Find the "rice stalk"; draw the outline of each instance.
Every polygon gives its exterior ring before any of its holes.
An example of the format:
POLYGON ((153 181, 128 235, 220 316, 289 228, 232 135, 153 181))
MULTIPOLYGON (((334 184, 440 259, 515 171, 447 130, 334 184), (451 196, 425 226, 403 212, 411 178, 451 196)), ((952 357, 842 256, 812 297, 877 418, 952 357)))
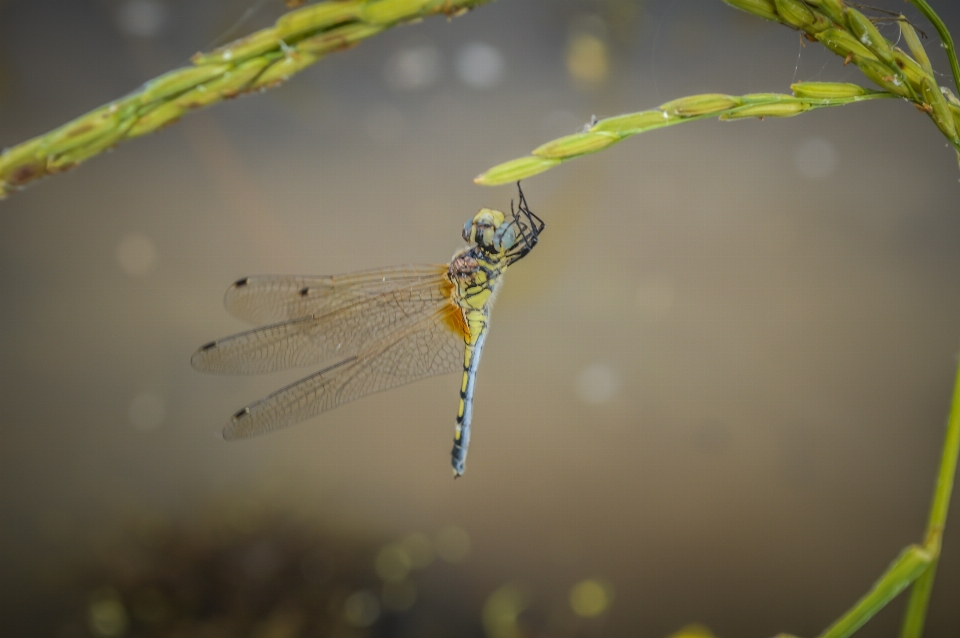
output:
POLYGON ((724 121, 749 118, 791 117, 812 109, 837 106, 868 100, 896 97, 892 92, 870 90, 854 84, 822 82, 803 82, 792 85, 793 95, 771 93, 734 96, 719 94, 706 94, 690 96, 670 101, 655 109, 607 118, 598 121, 582 132, 552 140, 533 150, 531 155, 513 160, 494 166, 475 178, 473 182, 483 185, 496 185, 515 182, 542 172, 565 161, 602 150, 624 139, 652 130, 682 123, 715 117, 724 121))
MULTIPOLYGON (((948 90, 938 86, 929 60, 915 31, 901 14, 899 23, 910 54, 895 46, 882 35, 870 19, 858 10, 844 5, 842 0, 723 0, 727 4, 762 18, 780 23, 801 31, 808 40, 818 42, 844 58, 844 64, 852 63, 883 91, 868 91, 856 85, 815 82, 793 84, 794 95, 765 94, 737 97, 713 94, 681 98, 652 110, 602 120, 581 133, 554 140, 538 147, 530 155, 494 166, 474 179, 476 183, 486 185, 504 184, 537 174, 567 160, 604 149, 628 137, 657 128, 714 116, 727 120, 755 117, 790 117, 812 109, 883 97, 901 97, 911 102, 929 117, 960 155, 960 104, 949 104, 948 90)), ((914 2, 940 33, 960 90, 960 73, 949 32, 930 7, 921 0, 914 2)))
POLYGON ((38 178, 67 170, 127 139, 147 134, 173 123, 185 114, 243 94, 275 87, 328 54, 348 48, 386 29, 433 15, 458 16, 491 0, 330 0, 291 11, 279 18, 274 25, 211 51, 192 56, 193 65, 174 70, 148 82, 132 93, 96 109, 54 130, 7 149, 0 156, 0 199, 38 178))

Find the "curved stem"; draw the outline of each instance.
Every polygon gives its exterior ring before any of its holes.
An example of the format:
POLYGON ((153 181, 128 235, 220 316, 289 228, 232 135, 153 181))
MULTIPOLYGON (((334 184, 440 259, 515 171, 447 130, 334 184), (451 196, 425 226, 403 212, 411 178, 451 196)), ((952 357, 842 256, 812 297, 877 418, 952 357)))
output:
POLYGON ((945 525, 960 452, 960 367, 958 370, 938 476, 923 546, 932 554, 931 564, 917 580, 913 586, 907 609, 901 634, 902 638, 920 638, 922 632, 939 555, 942 536, 945 525))
POLYGON ((945 49, 951 68, 956 88, 960 93, 960 65, 957 58, 955 48, 952 37, 950 33, 943 22, 925 0, 910 0, 918 9, 931 23, 936 29, 945 49))

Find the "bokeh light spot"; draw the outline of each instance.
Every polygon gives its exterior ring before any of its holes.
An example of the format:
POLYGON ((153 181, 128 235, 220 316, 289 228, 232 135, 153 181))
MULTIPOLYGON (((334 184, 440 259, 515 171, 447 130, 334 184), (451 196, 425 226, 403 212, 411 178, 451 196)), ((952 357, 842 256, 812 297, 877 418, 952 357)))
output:
POLYGON ((361 590, 353 594, 347 598, 344 604, 344 616, 347 622, 354 627, 363 628, 373 625, 380 616, 380 605, 376 596, 370 592, 365 590, 361 590))
POLYGON ((88 610, 88 618, 91 631, 97 636, 108 638, 122 635, 126 631, 128 624, 128 617, 124 606, 117 592, 112 587, 95 590, 91 595, 88 610))
POLYGON ((383 581, 396 583, 405 580, 412 568, 412 562, 404 547, 397 543, 391 543, 381 548, 375 560, 375 570, 378 575, 383 581))
POLYGON ((476 89, 489 89, 500 83, 503 77, 505 66, 503 56, 497 47, 484 43, 475 42, 466 45, 457 52, 455 67, 458 78, 467 86, 476 89))
POLYGON ((424 568, 431 564, 434 559, 434 552, 433 545, 428 537, 424 534, 420 532, 411 533, 400 542, 409 557, 413 568, 420 569, 424 568))
POLYGON ((122 271, 131 276, 140 276, 149 273, 156 267, 158 254, 154 245, 150 238, 140 233, 132 233, 121 239, 117 246, 116 256, 122 271))
POLYGON ((118 26, 125 35, 139 37, 152 37, 159 34, 167 20, 167 7, 157 0, 129 0, 120 6, 117 16, 118 26))
POLYGON ((439 80, 442 73, 442 59, 438 50, 433 45, 422 45, 403 49, 394 54, 388 61, 385 73, 388 84, 395 89, 410 91, 427 88, 433 85, 439 80))
POLYGON ((619 375, 612 367, 606 364, 591 364, 583 369, 576 378, 576 388, 577 394, 582 401, 589 404, 597 405, 607 402, 616 395, 620 387, 619 375))
POLYGON ((129 405, 128 416, 131 424, 137 429, 143 431, 154 430, 161 426, 165 418, 165 407, 163 399, 157 394, 150 392, 143 392, 136 395, 129 405))
POLYGON ((525 635, 518 624, 518 616, 530 605, 530 597, 526 590, 514 583, 510 583, 499 588, 490 595, 484 605, 482 613, 482 622, 488 638, 521 638, 525 635))
POLYGON ((569 599, 571 607, 578 616, 589 618, 600 615, 608 609, 611 603, 611 591, 610 587, 594 579, 586 579, 574 585, 570 592, 569 599))
POLYGON ((574 80, 586 85, 599 85, 605 81, 609 72, 608 54, 606 44, 597 36, 590 34, 579 34, 570 39, 566 56, 566 63, 569 74, 574 80))
POLYGON ((446 562, 455 563, 462 561, 469 554, 471 545, 469 536, 466 531, 459 527, 455 526, 446 526, 437 533, 435 541, 435 549, 438 556, 446 562))
POLYGON ((670 635, 668 638, 715 638, 715 636, 708 628, 703 625, 694 623, 685 626, 676 632, 670 635))
POLYGON ((834 144, 822 138, 815 137, 802 142, 796 149, 794 156, 795 166, 802 175, 810 179, 821 179, 826 177, 834 171, 838 163, 838 157, 834 144))

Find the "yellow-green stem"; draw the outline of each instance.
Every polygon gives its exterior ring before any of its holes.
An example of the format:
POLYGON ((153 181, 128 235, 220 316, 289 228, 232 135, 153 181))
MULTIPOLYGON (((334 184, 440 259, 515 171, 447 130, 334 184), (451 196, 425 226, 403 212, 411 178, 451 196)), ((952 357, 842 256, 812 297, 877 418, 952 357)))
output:
POLYGON ((918 9, 933 25, 937 31, 941 39, 950 64, 956 88, 960 93, 960 64, 957 59, 955 47, 951 34, 941 19, 925 0, 910 0, 918 9))
POLYGON ((946 522, 960 451, 960 366, 958 366, 952 401, 941 460, 924 542, 924 546, 932 555, 931 565, 918 579, 913 586, 907 609, 901 634, 902 638, 919 638, 922 634, 927 609, 939 555, 942 536, 946 522))

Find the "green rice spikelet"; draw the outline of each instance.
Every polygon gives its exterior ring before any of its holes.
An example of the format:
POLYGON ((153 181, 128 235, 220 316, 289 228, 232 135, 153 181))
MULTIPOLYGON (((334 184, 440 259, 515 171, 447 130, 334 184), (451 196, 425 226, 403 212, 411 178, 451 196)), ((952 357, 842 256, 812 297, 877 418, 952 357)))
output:
POLYGON ((912 91, 910 87, 888 67, 879 61, 866 58, 856 58, 855 63, 860 69, 865 76, 878 85, 890 92, 908 98, 912 97, 912 91))
POLYGON ((280 40, 275 26, 259 31, 227 44, 208 53, 198 52, 191 57, 191 62, 197 66, 204 66, 213 64, 232 63, 240 62, 252 57, 259 56, 276 49, 280 40))
POLYGON ((496 165, 472 180, 478 185, 497 185, 515 182, 545 171, 561 162, 561 160, 531 156, 527 156, 496 165))
POLYGON ((388 25, 421 11, 436 0, 378 0, 364 5, 360 14, 362 20, 368 23, 380 25, 388 25))
POLYGON ((860 12, 852 8, 850 8, 846 11, 850 30, 858 40, 881 60, 888 64, 893 64, 893 59, 889 44, 870 20, 860 12))
POLYGON ((775 3, 771 0, 723 0, 728 4, 736 8, 765 19, 777 22, 783 22, 776 9, 775 3))
POLYGON ((334 26, 357 18, 359 13, 359 4, 353 0, 348 2, 325 2, 307 7, 301 10, 289 13, 279 18, 276 23, 276 31, 279 38, 286 39, 298 37, 322 29, 327 29, 334 26))
POLYGON ((933 70, 928 56, 918 36, 916 31, 902 14, 898 22, 904 39, 913 57, 927 74, 933 76, 933 70))
POLYGON ((921 95, 925 103, 929 105, 932 109, 930 116, 941 131, 951 140, 956 140, 957 136, 957 131, 956 124, 948 104, 936 83, 930 77, 925 77, 921 87, 921 95))
POLYGON ((91 143, 99 138, 108 134, 120 124, 121 115, 109 107, 103 107, 64 126, 53 135, 42 150, 48 155, 54 155, 65 152, 82 145, 91 143))
POLYGON ((840 0, 806 0, 806 4, 816 7, 822 13, 836 24, 844 27, 848 27, 846 16, 846 12, 845 8, 840 0))
POLYGON ((740 101, 732 96, 721 94, 702 94, 675 99, 662 105, 658 108, 670 116, 676 116, 687 117, 710 114, 724 111, 739 105, 740 101))
POLYGON ((872 92, 867 89, 853 83, 821 82, 801 82, 790 85, 794 95, 799 98, 816 99, 828 99, 858 97, 872 92))
POLYGON ((879 59, 868 48, 861 43, 848 32, 838 28, 831 28, 818 33, 815 37, 826 47, 835 53, 844 57, 851 54, 858 57, 875 60, 879 59))
POLYGON ((775 0, 776 9, 784 22, 796 28, 812 33, 816 33, 824 30, 832 26, 831 22, 824 16, 811 10, 807 5, 799 0, 775 0))
POLYGON ((321 56, 310 53, 296 51, 285 56, 270 66, 260 74, 252 84, 251 89, 272 86, 285 81, 291 76, 319 60, 321 56))
POLYGON ((207 65, 196 67, 185 67, 172 71, 145 84, 144 90, 140 95, 141 102, 145 104, 154 101, 162 99, 190 89, 223 74, 230 69, 230 65, 207 65))
POLYGON ((619 136, 630 135, 670 125, 683 119, 679 116, 672 116, 658 109, 622 115, 601 120, 589 130, 593 132, 606 132, 615 134, 619 136))
POLYGON ((900 71, 904 78, 908 81, 915 91, 920 92, 922 83, 924 78, 930 77, 921 66, 911 57, 899 49, 895 48, 892 52, 894 63, 900 71))
POLYGON ((144 113, 131 127, 126 134, 128 138, 138 137, 155 131, 178 120, 185 112, 184 108, 180 106, 175 102, 166 102, 144 113))
POLYGON ((797 100, 795 101, 782 101, 766 104, 756 104, 746 105, 733 110, 720 116, 721 120, 731 120, 755 117, 759 118, 768 117, 782 118, 795 116, 809 109, 809 105, 797 100))
POLYGON ((533 155, 545 158, 556 158, 561 159, 598 151, 621 140, 620 136, 608 132, 588 131, 562 137, 543 144, 532 151, 533 155))
POLYGON ((368 25, 360 23, 352 23, 301 40, 297 45, 297 50, 301 52, 322 55, 354 46, 362 40, 376 34, 386 28, 380 25, 368 25))

